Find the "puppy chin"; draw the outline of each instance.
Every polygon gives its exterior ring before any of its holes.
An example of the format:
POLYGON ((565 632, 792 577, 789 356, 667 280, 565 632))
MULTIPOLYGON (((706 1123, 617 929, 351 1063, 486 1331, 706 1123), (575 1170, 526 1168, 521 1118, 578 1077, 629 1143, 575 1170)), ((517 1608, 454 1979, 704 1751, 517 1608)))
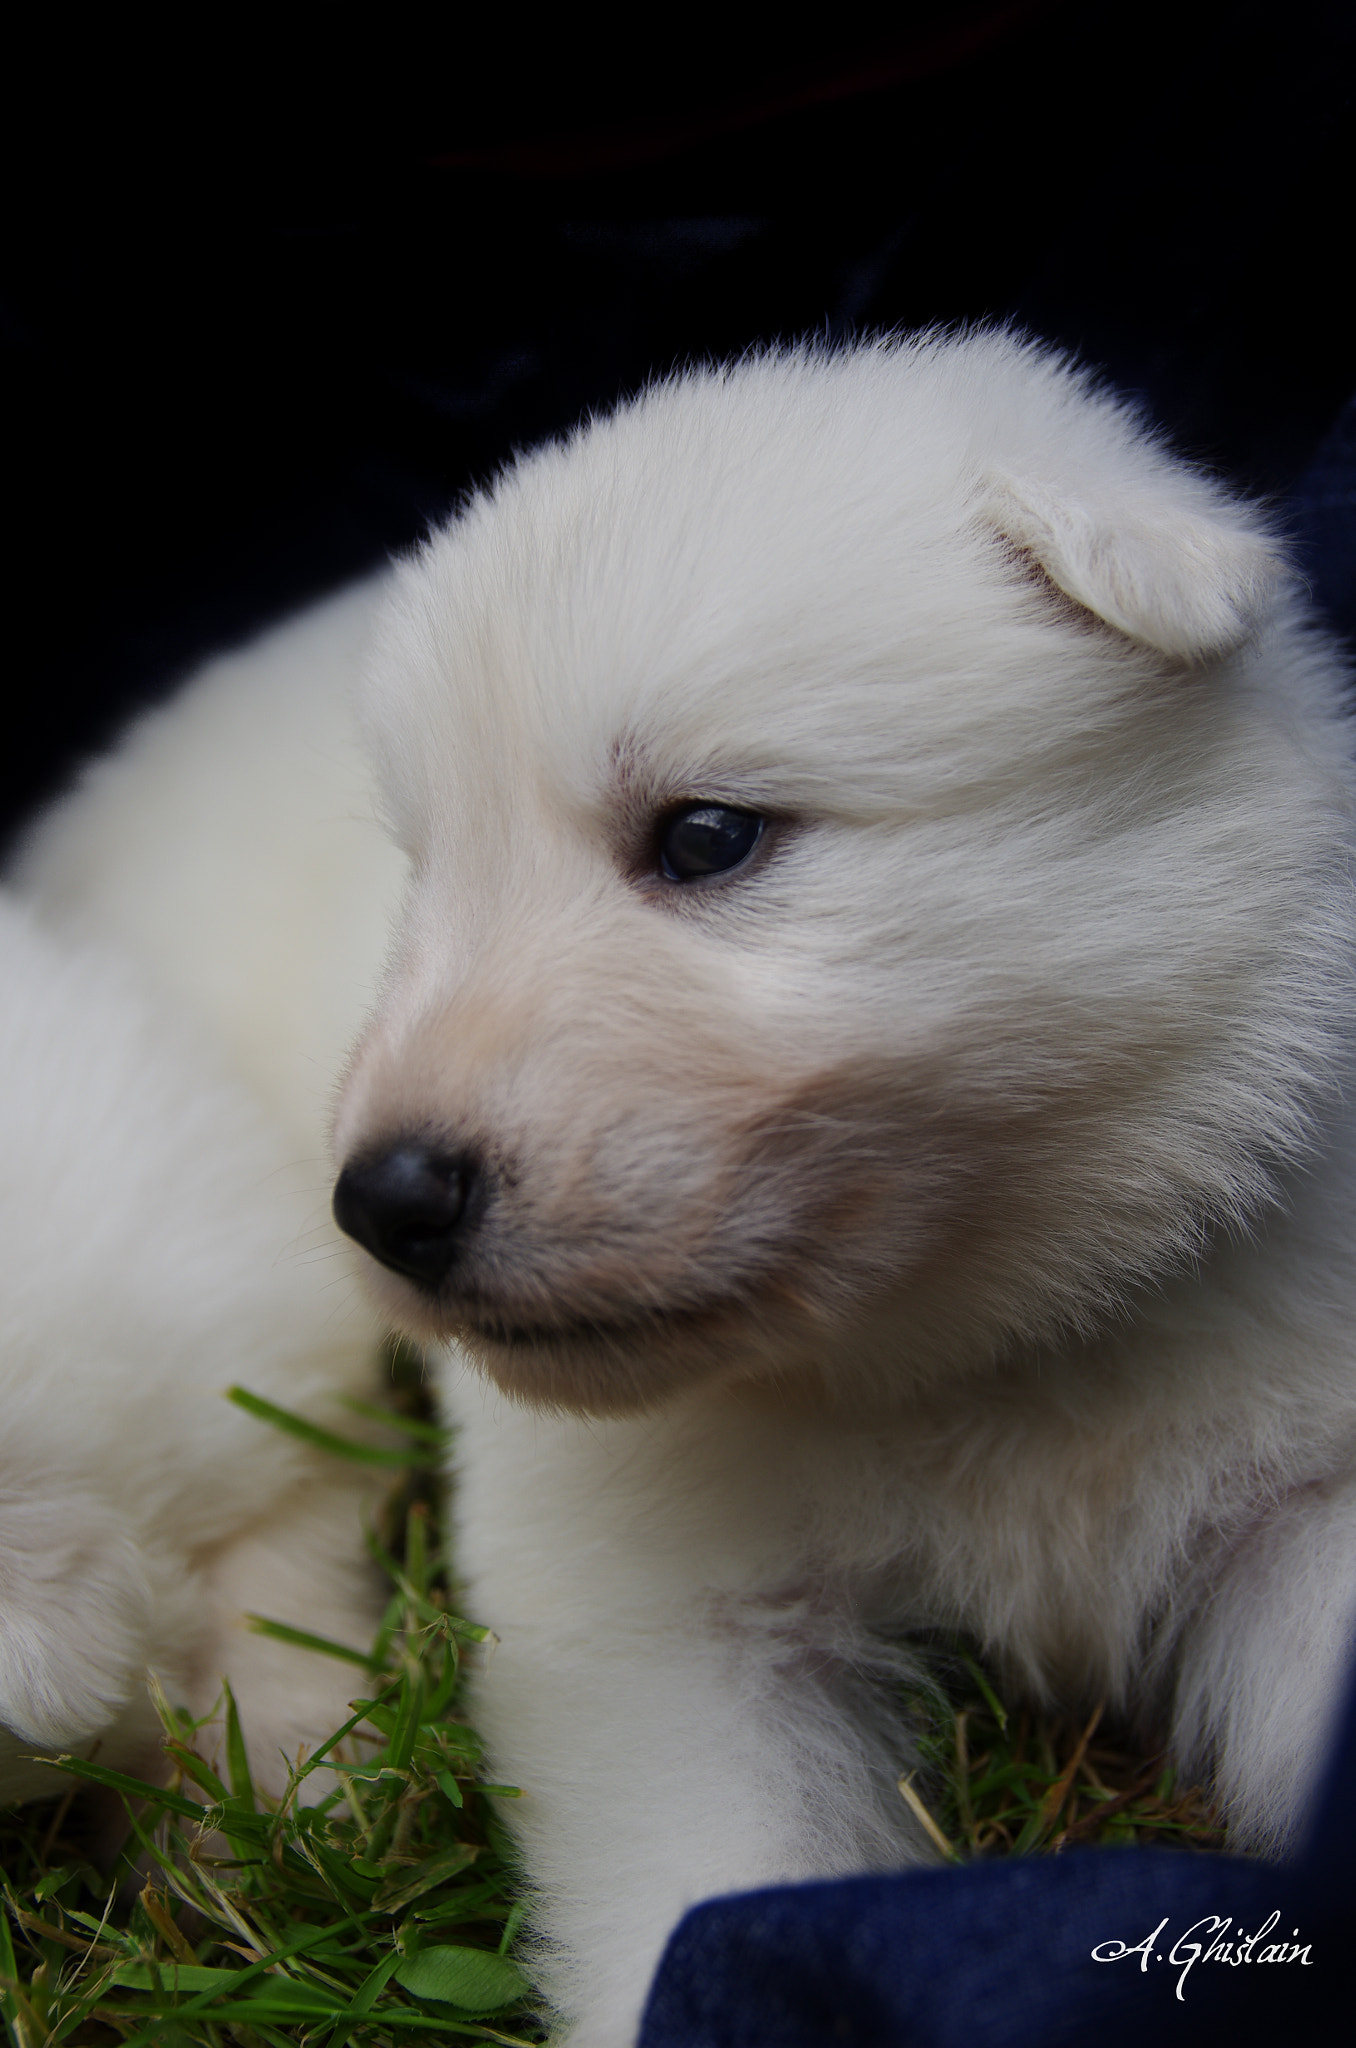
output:
POLYGON ((397 1329, 419 1342, 453 1346, 512 1400, 546 1410, 598 1417, 633 1414, 657 1407, 698 1382, 780 1376, 799 1347, 792 1342, 795 1317, 784 1302, 729 1300, 670 1308, 618 1302, 598 1317, 552 1317, 537 1300, 532 1306, 480 1296, 471 1301, 446 1291, 435 1295, 368 1259, 368 1288, 397 1329))

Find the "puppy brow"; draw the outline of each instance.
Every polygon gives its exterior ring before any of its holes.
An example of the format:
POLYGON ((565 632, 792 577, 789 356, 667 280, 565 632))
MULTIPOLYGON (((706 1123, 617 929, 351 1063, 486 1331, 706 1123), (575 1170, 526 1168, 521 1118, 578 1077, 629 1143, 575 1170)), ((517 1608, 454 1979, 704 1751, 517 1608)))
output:
POLYGON ((638 741, 631 735, 619 735, 612 741, 607 787, 604 802, 603 823, 619 866, 630 875, 653 866, 657 817, 670 797, 651 768, 638 741))
POLYGON ((660 831, 665 820, 684 805, 706 802, 748 805, 748 798, 730 787, 728 777, 705 772, 680 777, 670 773, 662 775, 652 766, 642 745, 629 736, 614 740, 603 823, 621 870, 632 880, 653 872, 658 863, 660 831))
POLYGON ((614 738, 609 751, 609 767, 603 803, 610 819, 631 827, 630 845, 637 835, 652 838, 657 820, 688 804, 718 804, 784 818, 801 804, 788 804, 784 775, 773 779, 765 773, 741 769, 736 762, 699 764, 689 774, 655 768, 643 742, 631 735, 614 738))

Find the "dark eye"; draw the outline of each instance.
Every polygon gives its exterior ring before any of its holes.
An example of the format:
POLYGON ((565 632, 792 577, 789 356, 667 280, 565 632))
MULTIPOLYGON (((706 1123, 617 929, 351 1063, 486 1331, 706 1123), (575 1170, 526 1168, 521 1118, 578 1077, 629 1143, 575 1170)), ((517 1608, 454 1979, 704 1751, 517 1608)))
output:
POLYGON ((762 834, 764 821, 757 813, 715 804, 691 805, 671 815, 662 825, 659 841, 660 872, 668 879, 681 882, 731 871, 750 857, 762 834))

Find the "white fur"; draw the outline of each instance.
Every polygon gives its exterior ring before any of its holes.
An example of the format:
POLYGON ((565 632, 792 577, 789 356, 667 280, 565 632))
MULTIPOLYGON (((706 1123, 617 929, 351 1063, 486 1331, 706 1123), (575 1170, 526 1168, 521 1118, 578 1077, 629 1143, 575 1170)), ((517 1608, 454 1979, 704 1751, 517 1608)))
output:
POLYGON ((143 1678, 152 1667, 175 1700, 205 1714, 231 1676, 259 1783, 277 1794, 286 1786, 286 1761, 339 1725, 354 1689, 352 1668, 250 1634, 242 1617, 255 1611, 365 1647, 375 1622, 376 1587, 362 1550, 361 1517, 372 1491, 363 1475, 254 1420, 223 1397, 232 1382, 341 1426, 333 1394, 363 1391, 372 1371, 372 1331, 345 1300, 347 1279, 307 1244, 317 1191, 290 1168, 290 1149, 242 1086, 221 1072, 210 1050, 145 994, 121 960, 53 938, 11 899, 0 896, 0 1641, 0 1798, 65 1787, 37 1755, 79 1749, 115 1767, 157 1770, 159 1731, 143 1678))
MULTIPOLYGON (((1007 335, 767 357, 682 378, 515 466, 400 573, 379 630, 364 712, 389 818, 412 874, 383 996, 353 1059, 336 1122, 339 1161, 414 1131, 483 1160, 489 1200, 440 1301, 372 1268, 391 1318, 448 1344, 446 1394, 459 1428, 459 1563, 498 1638, 475 1702, 535 1883, 543 1968, 570 2041, 605 2048, 628 2042, 664 1935, 691 1900, 737 1886, 907 1862, 925 1853, 893 1788, 910 1746, 890 1693, 912 1628, 963 1626, 1031 1693, 1082 1707, 1098 1698, 1172 1728, 1183 1759, 1216 1775, 1240 1843, 1282 1845, 1302 1815, 1356 1616, 1356 1136, 1341 1097, 1353 1064, 1353 786, 1338 657, 1305 616, 1264 518, 1174 460, 1090 380, 1007 335), (754 808, 775 821, 747 870, 682 888, 654 872, 654 819, 696 797, 754 808)), ((269 909, 291 948, 316 920, 280 886, 269 909)), ((313 695, 323 746, 340 720, 313 695)))
POLYGON ((89 766, 72 792, 40 819, 16 861, 15 885, 39 904, 45 920, 77 938, 92 935, 134 958, 149 987, 169 1010, 196 1018, 290 1136, 291 1155, 312 1165, 318 1190, 328 1171, 328 1134, 336 1072, 373 999, 391 909, 399 897, 404 865, 373 822, 368 775, 350 727, 349 704, 382 578, 315 607, 243 649, 215 657, 170 704, 139 718, 113 754, 89 766))

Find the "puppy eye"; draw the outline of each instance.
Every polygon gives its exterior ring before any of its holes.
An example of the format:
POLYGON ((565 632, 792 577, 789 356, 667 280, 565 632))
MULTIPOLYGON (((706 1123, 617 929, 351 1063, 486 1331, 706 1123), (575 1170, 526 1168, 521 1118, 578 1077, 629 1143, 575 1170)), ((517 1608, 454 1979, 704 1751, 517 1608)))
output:
POLYGON ((763 835, 764 819, 755 812, 714 804, 691 805, 671 815, 662 825, 659 840, 659 864, 661 873, 668 879, 681 882, 729 872, 747 860, 763 835))

